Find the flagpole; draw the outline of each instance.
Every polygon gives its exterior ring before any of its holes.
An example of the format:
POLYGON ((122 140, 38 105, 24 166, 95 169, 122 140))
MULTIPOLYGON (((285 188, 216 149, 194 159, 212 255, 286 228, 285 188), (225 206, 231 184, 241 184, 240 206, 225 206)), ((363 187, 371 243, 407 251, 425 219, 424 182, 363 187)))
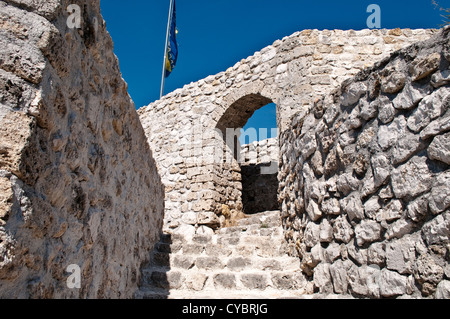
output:
POLYGON ((167 27, 165 43, 164 59, 163 61, 162 76, 161 85, 160 98, 162 98, 164 94, 165 80, 165 68, 167 57, 168 41, 170 29, 171 19, 172 21, 173 8, 173 4, 174 0, 170 0, 169 14, 167 27))

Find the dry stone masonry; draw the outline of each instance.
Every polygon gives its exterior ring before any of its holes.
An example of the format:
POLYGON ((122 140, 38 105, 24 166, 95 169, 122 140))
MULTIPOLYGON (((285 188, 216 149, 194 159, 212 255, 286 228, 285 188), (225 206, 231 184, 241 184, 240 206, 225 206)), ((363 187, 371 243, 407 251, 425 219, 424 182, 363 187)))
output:
POLYGON ((141 277, 141 265, 148 261, 148 253, 158 240, 162 225, 164 191, 142 127, 121 75, 117 58, 113 53, 113 44, 100 13, 99 1, 62 1, 0 0, 0 298, 128 298, 133 296, 141 277), (82 8, 83 16, 81 29, 69 28, 66 22, 69 16, 66 7, 75 2, 82 8), (81 289, 69 289, 66 282, 69 275, 66 270, 70 264, 80 267, 81 289))
POLYGON ((280 137, 281 153, 279 198, 281 202, 283 224, 292 254, 300 257, 302 271, 321 293, 331 292, 372 298, 405 296, 449 298, 450 276, 449 256, 450 220, 450 109, 449 64, 450 58, 449 27, 431 39, 411 46, 395 53, 347 81, 335 92, 316 102, 308 113, 302 112, 292 118, 292 129, 284 132, 280 137))

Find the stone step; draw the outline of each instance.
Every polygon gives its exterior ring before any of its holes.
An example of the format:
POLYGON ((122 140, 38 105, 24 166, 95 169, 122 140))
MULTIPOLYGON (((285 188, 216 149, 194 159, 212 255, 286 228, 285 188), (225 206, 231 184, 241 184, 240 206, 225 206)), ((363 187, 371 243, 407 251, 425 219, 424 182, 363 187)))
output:
POLYGON ((218 289, 207 289, 200 291, 185 290, 183 289, 169 291, 150 288, 143 288, 135 294, 135 299, 244 299, 249 300, 260 299, 316 299, 355 299, 350 295, 344 295, 312 293, 305 293, 304 289, 296 290, 291 290, 267 289, 263 291, 250 291, 240 290, 218 289))
MULTIPOLYGON (((251 243, 245 242, 235 246, 217 245, 204 246, 196 245, 187 245, 175 253, 168 252, 154 251, 151 256, 150 261, 150 265, 163 266, 172 266, 181 262, 185 263, 189 260, 195 261, 195 260, 200 258, 200 260, 208 259, 212 260, 216 258, 226 263, 228 259, 235 258, 233 259, 239 258, 250 259, 262 257, 270 259, 284 257, 286 253, 287 246, 270 242, 268 243, 263 241, 258 243, 252 240, 251 243)), ((298 261, 294 257, 293 260, 298 261)))
POLYGON ((281 256, 285 254, 287 250, 287 246, 282 237, 277 235, 272 237, 253 235, 245 235, 239 236, 235 234, 216 234, 213 239, 205 238, 201 240, 197 238, 190 241, 186 240, 182 243, 181 242, 171 243, 166 243, 160 242, 156 244, 152 258, 159 261, 166 255, 171 254, 198 255, 205 254, 209 256, 227 256, 231 255, 244 256, 258 255, 259 256, 281 256))
POLYGON ((141 283, 141 287, 155 289, 164 289, 168 290, 179 289, 198 291, 206 289, 254 290, 262 291, 268 289, 291 290, 300 290, 306 287, 306 279, 300 271, 259 271, 252 269, 244 270, 240 272, 236 272, 221 270, 212 271, 202 270, 186 270, 163 268, 156 268, 152 269, 147 269, 143 271, 143 279, 141 283))
POLYGON ((251 268, 261 270, 290 270, 294 271, 298 269, 300 263, 298 259, 282 255, 282 256, 271 257, 254 255, 250 257, 248 256, 238 256, 234 255, 224 256, 192 255, 177 254, 173 255, 166 253, 158 253, 153 254, 153 259, 148 268, 149 269, 156 267, 165 267, 173 269, 179 268, 187 270, 192 268, 197 269, 228 269, 232 271, 238 271, 251 268))
POLYGON ((256 235, 265 237, 266 236, 282 236, 282 229, 278 226, 274 227, 266 226, 266 224, 256 225, 248 225, 234 226, 220 229, 217 234, 242 236, 251 235, 256 235))
POLYGON ((268 212, 263 212, 246 216, 246 218, 242 219, 237 222, 239 226, 258 225, 262 225, 266 227, 274 227, 281 226, 281 218, 280 211, 266 211, 268 212))
POLYGON ((309 291, 306 279, 300 270, 300 263, 298 259, 287 255, 287 245, 284 240, 279 211, 252 214, 239 221, 236 226, 221 229, 213 234, 185 236, 181 234, 162 234, 151 255, 150 264, 142 270, 141 289, 136 293, 136 298, 150 298, 155 299, 166 298, 193 297, 192 292, 201 297, 219 296, 226 298, 233 296, 254 296, 258 298, 265 298, 298 297, 309 291))

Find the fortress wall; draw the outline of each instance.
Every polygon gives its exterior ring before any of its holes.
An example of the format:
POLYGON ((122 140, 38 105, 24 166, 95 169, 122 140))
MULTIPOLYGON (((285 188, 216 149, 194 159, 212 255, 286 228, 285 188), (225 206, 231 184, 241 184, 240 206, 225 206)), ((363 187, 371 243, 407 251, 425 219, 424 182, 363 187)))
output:
POLYGON ((166 192, 166 210, 164 228, 191 233, 206 230, 201 226, 217 227, 222 205, 227 205, 231 210, 242 211, 242 190, 240 166, 232 152, 239 148, 227 142, 226 129, 242 128, 255 110, 271 102, 277 104, 277 120, 279 132, 291 129, 290 117, 299 111, 308 112, 321 97, 329 94, 345 80, 355 75, 363 69, 388 56, 394 51, 420 40, 428 39, 437 30, 396 30, 321 30, 305 30, 279 40, 251 56, 237 63, 226 71, 187 85, 165 96, 160 100, 140 109, 138 113, 152 149, 166 192))
POLYGON ((164 210, 164 189, 133 102, 127 92, 127 86, 121 76, 118 60, 113 53, 113 44, 100 13, 99 1, 78 0, 63 1, 7 0, 0 3, 0 297, 5 298, 126 298, 133 295, 141 276, 140 268, 149 258, 148 253, 159 238, 164 210), (65 282, 70 274, 66 270, 71 263, 80 267, 81 288, 70 289, 65 282), (80 6, 81 20, 80 28, 70 28, 67 23, 69 14, 66 10, 70 3, 80 6))
POLYGON ((281 203, 283 223, 292 253, 300 257, 302 269, 319 292, 346 294, 373 298, 407 296, 448 298, 450 289, 449 247, 450 229, 450 86, 449 67, 450 61, 449 30, 448 26, 432 39, 415 44, 394 54, 345 82, 338 90, 318 101, 310 112, 301 112, 292 118, 291 128, 280 135, 279 199, 281 203))

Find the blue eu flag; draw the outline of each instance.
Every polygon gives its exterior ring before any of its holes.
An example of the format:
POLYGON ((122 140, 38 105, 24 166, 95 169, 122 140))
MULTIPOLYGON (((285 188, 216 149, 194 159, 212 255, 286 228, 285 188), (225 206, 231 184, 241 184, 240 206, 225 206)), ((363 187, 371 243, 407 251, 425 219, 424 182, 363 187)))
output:
POLYGON ((170 27, 168 43, 166 59, 165 66, 165 76, 166 78, 170 75, 174 68, 176 64, 178 55, 177 34, 176 21, 176 16, 175 1, 174 1, 172 14, 172 18, 170 27))

